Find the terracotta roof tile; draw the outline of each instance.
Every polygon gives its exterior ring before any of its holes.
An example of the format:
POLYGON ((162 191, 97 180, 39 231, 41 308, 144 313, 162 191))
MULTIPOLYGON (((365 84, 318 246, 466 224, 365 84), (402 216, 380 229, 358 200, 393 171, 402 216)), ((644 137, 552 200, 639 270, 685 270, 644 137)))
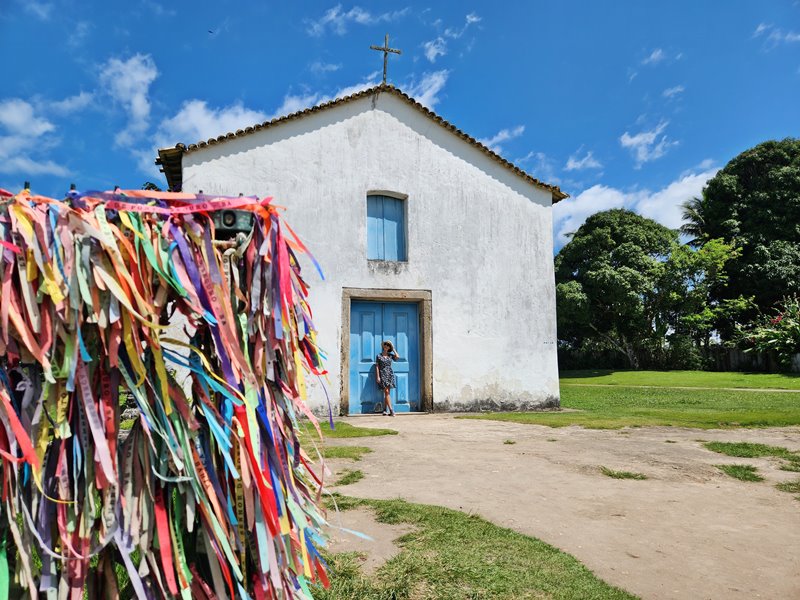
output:
POLYGON ((185 154, 238 137, 246 135, 342 104, 354 101, 376 93, 389 93, 405 101, 462 139, 480 150, 530 183, 551 192, 553 196, 553 204, 570 196, 562 192, 559 187, 542 182, 502 157, 480 142, 467 134, 408 95, 392 85, 380 84, 350 95, 323 103, 285 116, 275 118, 249 127, 185 146, 180 143, 171 148, 159 149, 156 164, 161 165, 171 189, 179 189, 182 183, 181 156, 185 154))

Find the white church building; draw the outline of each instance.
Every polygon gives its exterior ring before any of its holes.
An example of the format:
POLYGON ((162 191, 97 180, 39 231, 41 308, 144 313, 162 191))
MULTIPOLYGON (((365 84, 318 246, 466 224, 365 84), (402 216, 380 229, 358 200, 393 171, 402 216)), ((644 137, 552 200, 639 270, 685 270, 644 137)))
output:
MULTIPOLYGON (((206 141, 161 149, 158 160, 172 189, 210 194, 272 196, 276 204, 287 207, 284 217, 320 262, 326 279, 322 280, 309 263, 303 265, 320 346, 327 356, 328 393, 336 414, 380 413, 383 402, 375 381, 375 360, 383 340, 392 340, 401 358, 395 364, 397 387, 392 392, 396 412, 522 410, 559 405, 552 225, 552 205, 568 196, 559 190, 530 176, 395 87, 382 84, 349 96, 206 141)), ((326 413, 329 404, 319 384, 310 387, 309 401, 314 412, 326 413)))

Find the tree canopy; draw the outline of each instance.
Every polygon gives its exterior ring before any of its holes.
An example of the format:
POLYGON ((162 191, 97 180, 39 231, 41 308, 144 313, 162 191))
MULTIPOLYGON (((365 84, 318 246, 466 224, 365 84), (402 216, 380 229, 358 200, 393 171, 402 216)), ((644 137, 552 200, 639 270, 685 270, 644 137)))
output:
POLYGON ((662 268, 661 262, 678 238, 677 233, 655 222, 624 209, 614 209, 591 215, 558 254, 555 261, 557 292, 559 338, 580 346, 587 340, 598 338, 615 350, 625 354, 633 368, 639 366, 639 352, 652 330, 653 317, 648 299, 653 293, 662 268))
MULTIPOLYGON (((731 258, 726 267, 729 275, 728 285, 712 291, 712 296, 721 301, 741 297, 752 297, 758 310, 768 311, 786 295, 800 293, 800 139, 789 138, 779 141, 768 141, 742 153, 733 159, 708 182, 700 197, 687 202, 684 213, 687 223, 681 230, 691 237, 693 245, 701 247, 717 237, 740 249, 738 255, 731 258)), ((734 330, 727 327, 727 334, 734 330)))
POLYGON ((742 309, 741 299, 717 302, 710 299, 710 290, 723 287, 726 281, 725 264, 739 252, 720 240, 710 240, 699 250, 680 244, 677 232, 628 210, 614 209, 591 215, 556 257, 556 273, 559 339, 574 350, 611 350, 625 356, 629 367, 638 368, 643 362, 661 364, 669 362, 669 352, 683 352, 675 348, 706 346, 719 321, 742 309))

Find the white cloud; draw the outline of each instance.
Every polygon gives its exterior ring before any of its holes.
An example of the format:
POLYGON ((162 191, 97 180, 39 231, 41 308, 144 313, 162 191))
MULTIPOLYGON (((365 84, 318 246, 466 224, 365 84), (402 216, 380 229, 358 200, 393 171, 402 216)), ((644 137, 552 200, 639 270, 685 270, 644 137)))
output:
POLYGON ((38 19, 45 21, 50 19, 51 13, 54 7, 54 3, 38 2, 34 0, 27 0, 22 3, 24 4, 26 10, 38 19))
POLYGON ((453 39, 457 39, 461 37, 466 33, 470 26, 481 21, 481 17, 474 13, 470 13, 466 15, 464 25, 459 29, 447 28, 444 32, 445 36, 453 39))
POLYGON ((317 92, 303 93, 299 94, 287 93, 284 97, 282 104, 266 118, 272 119, 284 116, 317 105, 339 98, 351 95, 375 86, 379 83, 377 78, 382 72, 376 71, 367 76, 364 80, 355 84, 340 88, 332 94, 324 94, 317 92))
POLYGON ((265 113, 246 108, 240 103, 220 108, 209 107, 204 100, 194 99, 184 103, 179 111, 173 117, 165 119, 160 123, 156 136, 157 141, 161 147, 173 145, 178 142, 192 143, 214 137, 265 121, 267 117, 265 113))
POLYGON ((66 40, 68 45, 73 48, 80 48, 87 39, 92 28, 92 24, 87 21, 79 21, 72 30, 66 40))
POLYGON ((309 68, 313 73, 318 74, 322 74, 326 73, 333 72, 340 70, 342 66, 341 64, 328 63, 324 63, 320 61, 316 61, 311 64, 309 68))
POLYGON ((682 204, 693 197, 698 196, 708 180, 716 174, 717 168, 712 168, 702 171, 694 171, 682 174, 679 178, 657 191, 644 190, 626 191, 600 184, 592 186, 574 197, 557 204, 553 207, 555 244, 558 249, 569 241, 569 233, 575 232, 585 221, 587 217, 598 212, 614 208, 625 208, 652 219, 672 229, 677 229, 682 223, 682 204))
POLYGON ((31 154, 41 153, 51 147, 55 142, 50 135, 55 131, 55 126, 45 118, 37 115, 34 107, 23 99, 13 98, 0 101, 0 126, 4 131, 4 135, 0 135, 0 173, 17 174, 28 176, 45 174, 63 176, 69 173, 67 169, 51 160, 36 160, 31 154))
POLYGON ((645 162, 649 162, 657 159, 665 155, 670 146, 676 145, 678 142, 669 141, 666 135, 662 135, 668 124, 668 121, 663 121, 654 129, 645 131, 632 135, 626 131, 619 140, 622 147, 630 149, 635 159, 637 169, 641 167, 645 162))
POLYGON ((318 93, 302 94, 292 94, 290 93, 285 95, 282 104, 272 113, 268 117, 268 119, 273 119, 297 112, 315 105, 319 103, 321 97, 318 93))
POLYGON ((71 96, 59 101, 54 101, 49 103, 49 108, 56 113, 67 114, 82 110, 92 104, 94 97, 93 93, 83 91, 78 94, 71 96))
POLYGON ((709 158, 704 160, 690 168, 685 170, 680 174, 679 179, 682 179, 693 175, 697 173, 701 173, 706 171, 710 171, 716 173, 719 169, 715 160, 709 158))
POLYGON ((425 57, 432 63, 436 62, 436 57, 445 55, 447 51, 447 43, 442 37, 438 37, 433 40, 427 41, 423 45, 425 57))
POLYGON ((439 101, 439 94, 446 84, 449 74, 449 70, 441 70, 429 73, 425 73, 419 81, 411 81, 406 87, 408 94, 415 98, 421 104, 429 108, 433 108, 439 101))
MULTIPOLYGON (((592 152, 588 151, 584 157, 579 158, 577 153, 574 155, 570 156, 565 166, 565 171, 571 171, 589 169, 598 169, 602 168, 602 164, 594 157, 592 152)), ((581 152, 579 148, 578 153, 581 152)))
POLYGON ((531 151, 526 155, 515 159, 513 162, 522 168, 534 177, 549 184, 559 185, 562 181, 557 175, 555 169, 555 162, 543 152, 531 151))
POLYGON ((554 231, 554 240, 556 248, 560 248, 569 241, 569 234, 575 232, 591 214, 609 209, 626 207, 626 203, 631 203, 628 195, 620 190, 599 184, 591 187, 574 197, 558 203, 553 207, 554 231))
POLYGON ((0 173, 11 174, 20 174, 26 176, 44 175, 65 176, 69 174, 69 170, 51 160, 45 160, 37 161, 27 156, 21 155, 19 156, 14 156, 0 160, 0 173))
POLYGON ((13 98, 0 102, 0 125, 7 129, 11 135, 29 135, 35 138, 54 130, 55 126, 45 118, 36 116, 34 108, 31 104, 21 99, 13 98))
POLYGON ((793 43, 800 42, 800 33, 793 31, 785 31, 770 24, 761 23, 757 27, 753 34, 752 38, 764 37, 766 46, 770 49, 775 47, 780 44, 787 43, 793 43))
POLYGON ((379 83, 378 77, 381 75, 381 71, 375 71, 367 76, 364 80, 355 84, 338 89, 332 96, 321 96, 318 101, 318 103, 326 102, 336 98, 340 98, 351 95, 375 86, 379 83))
POLYGON ((682 85, 678 85, 673 87, 668 88, 663 91, 662 94, 665 98, 672 98, 681 94, 685 91, 685 87, 682 85))
POLYGON ((757 27, 753 34, 753 37, 758 37, 763 33, 767 31, 772 28, 772 24, 760 23, 757 27))
POLYGON ((697 173, 686 174, 677 180, 672 182, 662 189, 652 194, 644 192, 635 205, 635 211, 644 216, 652 219, 672 229, 677 229, 682 223, 682 204, 693 197, 699 196, 707 181, 716 174, 717 168, 697 173))
POLYGON ((117 58, 110 59, 101 67, 100 80, 103 86, 112 97, 125 108, 129 116, 127 127, 115 135, 115 143, 120 146, 129 145, 133 143, 146 132, 149 126, 150 113, 149 88, 159 74, 154 61, 150 55, 137 54, 124 61, 117 58))
POLYGON ((134 148, 130 151, 136 159, 140 170, 149 176, 156 177, 160 176, 158 168, 153 164, 158 148, 171 147, 180 142, 189 144, 215 137, 263 122, 269 118, 265 113, 247 108, 240 103, 235 103, 229 106, 219 108, 211 107, 203 100, 194 99, 184 102, 179 111, 173 116, 162 120, 146 148, 134 148))
POLYGON ((503 150, 501 144, 509 140, 519 137, 524 133, 525 127, 523 124, 510 129, 503 129, 501 130, 491 138, 481 138, 478 141, 498 154, 503 150))
POLYGON ((329 30, 338 35, 345 35, 350 24, 372 25, 384 22, 391 22, 401 18, 409 12, 408 8, 396 11, 379 14, 374 14, 358 6, 354 6, 346 12, 341 9, 343 5, 339 4, 325 12, 321 18, 315 21, 307 21, 307 33, 318 38, 329 30))
POLYGON ((650 55, 640 62, 644 65, 657 64, 663 61, 667 58, 666 54, 661 48, 657 48, 652 51, 650 55))
POLYGON ((173 17, 177 15, 177 11, 164 6, 164 2, 160 0, 143 0, 141 4, 157 17, 173 17))

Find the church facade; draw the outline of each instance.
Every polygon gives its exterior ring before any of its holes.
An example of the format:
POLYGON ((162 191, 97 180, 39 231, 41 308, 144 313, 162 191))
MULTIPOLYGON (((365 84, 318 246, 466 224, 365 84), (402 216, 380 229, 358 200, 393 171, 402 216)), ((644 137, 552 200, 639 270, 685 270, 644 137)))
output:
POLYGON ((556 187, 540 182, 499 156, 393 86, 383 84, 319 106, 197 144, 161 149, 158 160, 171 188, 208 194, 273 196, 275 204, 287 207, 285 218, 320 262, 326 279, 322 280, 310 264, 303 264, 320 345, 326 355, 329 383, 310 382, 309 401, 314 412, 327 413, 329 400, 336 414, 380 413, 383 402, 375 381, 375 360, 384 339, 392 341, 401 358, 395 363, 396 387, 392 392, 396 412, 514 410, 558 406, 559 399, 551 205, 567 196, 556 187))

